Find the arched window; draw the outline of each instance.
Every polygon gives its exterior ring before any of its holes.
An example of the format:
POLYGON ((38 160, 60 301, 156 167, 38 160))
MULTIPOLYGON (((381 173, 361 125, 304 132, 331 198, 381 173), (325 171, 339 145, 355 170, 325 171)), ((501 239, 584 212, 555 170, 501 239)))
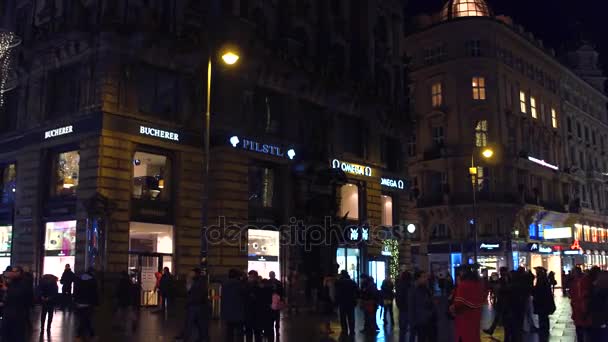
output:
POLYGON ((483 147, 487 146, 488 136, 488 127, 487 120, 480 120, 476 122, 475 133, 475 146, 478 147, 483 147))

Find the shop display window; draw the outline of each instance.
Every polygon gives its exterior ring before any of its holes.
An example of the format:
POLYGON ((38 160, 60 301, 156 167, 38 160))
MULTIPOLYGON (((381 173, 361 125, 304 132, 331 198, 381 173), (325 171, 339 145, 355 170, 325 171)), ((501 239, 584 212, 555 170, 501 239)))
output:
POLYGON ((45 233, 45 241, 44 245, 45 253, 43 270, 44 274, 52 274, 60 278, 66 264, 70 264, 74 270, 75 256, 76 232, 76 220, 69 221, 53 222, 46 222, 45 233))
POLYGON ((257 271, 260 276, 268 277, 270 272, 275 272, 276 277, 280 279, 280 247, 279 232, 270 230, 256 230, 250 229, 248 232, 248 271, 254 270, 257 271))
POLYGON ((142 152, 136 152, 133 159, 133 190, 132 194, 134 199, 151 200, 157 200, 168 201, 170 198, 170 161, 165 155, 142 152))
POLYGON ((381 225, 386 226, 392 226, 393 224, 393 199, 391 196, 383 195, 381 197, 381 208, 382 212, 381 221, 381 225))
POLYGON ((155 253, 172 254, 174 249, 173 244, 174 240, 173 235, 173 226, 138 222, 130 222, 129 231, 129 252, 150 253, 155 253))
POLYGON ((590 226, 584 225, 586 226, 583 226, 584 237, 584 241, 589 242, 591 241, 591 230, 590 226))
POLYGON ((344 184, 340 189, 341 200, 340 205, 340 217, 346 217, 352 220, 359 220, 359 190, 357 186, 353 184, 344 184))
POLYGON ((351 248, 338 248, 336 254, 336 259, 338 266, 338 273, 344 270, 346 270, 353 281, 359 282, 360 257, 360 253, 359 249, 351 248))
POLYGON ((5 204, 14 202, 16 190, 16 168, 15 164, 9 164, 4 166, 0 166, 0 204, 5 204))
POLYGON ((80 160, 79 151, 70 151, 66 152, 58 153, 54 159, 55 182, 54 189, 54 195, 59 196, 75 196, 79 183, 79 162, 80 160))
POLYGON ((12 246, 12 226, 8 225, 0 225, 0 270, 4 270, 10 265, 12 246))

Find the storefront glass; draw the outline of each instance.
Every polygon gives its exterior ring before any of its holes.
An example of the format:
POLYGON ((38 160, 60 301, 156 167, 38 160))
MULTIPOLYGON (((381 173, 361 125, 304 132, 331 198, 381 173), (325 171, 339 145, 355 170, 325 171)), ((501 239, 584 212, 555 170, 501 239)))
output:
POLYGON ((360 250, 353 248, 338 248, 336 254, 336 259, 338 266, 338 272, 339 274, 342 270, 346 270, 350 276, 355 282, 359 282, 359 278, 360 274, 359 272, 360 258, 360 250))
POLYGON ((392 226, 393 222, 393 201, 392 197, 386 195, 382 195, 381 198, 381 207, 382 211, 381 224, 384 226, 392 226))
POLYGON ((168 158, 163 155, 140 152, 136 152, 133 161, 133 198, 148 200, 169 200, 170 194, 170 171, 168 158))
POLYGON ((536 267, 542 267, 546 269, 548 274, 550 272, 555 272, 555 278, 557 282, 557 287, 561 287, 562 261, 560 252, 558 255, 544 254, 540 254, 532 253, 530 259, 530 269, 532 270, 536 267))
POLYGON ((54 195, 59 196, 71 196, 75 195, 79 182, 79 151, 70 151, 57 154, 55 161, 55 174, 56 180, 54 190, 54 195))
POLYGON ((5 204, 14 202, 14 200, 16 189, 16 169, 15 164, 10 164, 5 166, 0 166, 0 203, 5 204))
POLYGON ((10 265, 11 260, 12 240, 12 226, 8 225, 0 225, 0 272, 5 271, 6 267, 10 265))
POLYGON ((277 278, 280 279, 280 248, 279 231, 257 230, 250 229, 248 232, 248 271, 254 270, 257 271, 260 276, 267 278, 271 271, 275 272, 277 278))
POLYGON ((76 231, 76 220, 69 221, 49 222, 46 223, 45 245, 44 243, 45 253, 43 271, 44 274, 52 274, 60 278, 64 270, 66 264, 70 264, 73 270, 75 267, 75 253, 76 231))
POLYGON ((382 283, 387 277, 387 263, 384 261, 373 260, 375 261, 369 261, 369 274, 374 280, 379 291, 381 289, 382 283))
POLYGON ((358 187, 353 184, 345 184, 340 189, 340 195, 341 200, 340 203, 341 207, 340 214, 341 217, 347 216, 348 219, 356 220, 359 219, 359 200, 358 187))
POLYGON ((492 275, 492 273, 497 272, 498 272, 499 264, 499 258, 496 256, 487 256, 481 255, 479 256, 478 257, 478 263, 480 266, 480 272, 484 273, 485 275, 486 271, 488 275, 492 275))
POLYGON ((129 252, 148 253, 152 253, 173 254, 173 226, 167 225, 136 222, 130 222, 129 237, 129 252))

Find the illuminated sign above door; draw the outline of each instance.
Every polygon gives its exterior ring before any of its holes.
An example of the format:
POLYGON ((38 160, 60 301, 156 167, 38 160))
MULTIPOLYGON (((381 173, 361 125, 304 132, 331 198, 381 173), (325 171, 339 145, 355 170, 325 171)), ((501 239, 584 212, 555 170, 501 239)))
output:
POLYGON ((232 136, 229 140, 230 144, 235 148, 239 148, 246 150, 269 155, 284 158, 291 160, 295 158, 296 154, 295 150, 292 148, 286 150, 278 145, 271 144, 267 144, 256 141, 249 139, 244 138, 240 138, 237 136, 232 136))
POLYGON ((399 179, 381 178, 380 182, 382 186, 384 186, 399 189, 403 190, 405 186, 405 182, 404 181, 399 179))
POLYGON ((547 240, 555 239, 572 238, 572 231, 571 227, 562 227, 558 228, 544 229, 544 239, 547 240))
POLYGON ((344 172, 356 175, 371 177, 372 175, 372 168, 368 166, 365 166, 352 163, 344 162, 337 159, 333 159, 331 164, 333 169, 340 169, 344 172))
POLYGON ((178 133, 152 128, 144 126, 140 126, 139 132, 140 134, 159 138, 169 140, 175 141, 179 141, 179 135, 178 133))
POLYGON ((73 133, 73 127, 74 126, 70 125, 68 126, 62 127, 55 129, 49 130, 44 132, 44 137, 45 141, 47 139, 56 137, 73 133))

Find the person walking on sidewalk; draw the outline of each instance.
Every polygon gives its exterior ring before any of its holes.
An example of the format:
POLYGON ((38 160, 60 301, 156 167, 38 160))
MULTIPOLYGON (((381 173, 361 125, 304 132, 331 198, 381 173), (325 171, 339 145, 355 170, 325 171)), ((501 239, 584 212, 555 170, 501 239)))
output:
POLYGON ((127 271, 122 271, 115 293, 114 297, 116 300, 116 313, 115 317, 117 326, 122 330, 129 332, 132 325, 131 323, 134 319, 134 313, 132 309, 134 303, 132 298, 134 285, 127 271))
POLYGON ((484 285, 479 278, 476 266, 472 267, 462 267, 459 272, 457 285, 454 291, 454 297, 453 302, 449 309, 454 318, 455 324, 455 342, 480 342, 480 332, 481 310, 484 299, 484 285))
POLYGON ((82 338, 86 336, 95 337, 95 332, 93 326, 94 314, 94 310, 99 301, 97 289, 97 281, 94 275, 94 270, 90 268, 76 279, 74 289, 74 299, 76 310, 77 321, 76 338, 82 338))
POLYGON ((410 333, 410 341, 413 342, 416 336, 419 342, 432 342, 436 341, 436 326, 435 324, 437 317, 431 291, 429 287, 429 276, 427 272, 423 271, 417 271, 414 276, 414 288, 409 292, 408 307, 408 313, 411 330, 410 333))
POLYGON ((393 301, 395 296, 394 289, 394 284, 390 278, 386 278, 382 283, 380 292, 381 296, 382 303, 384 310, 383 320, 385 325, 388 325, 389 321, 388 316, 390 316, 390 327, 394 327, 394 322, 393 301))
POLYGON ((497 281, 493 288, 493 291, 496 298, 494 306, 495 315, 491 325, 488 329, 484 329, 483 332, 491 336, 493 335, 496 328, 499 323, 506 327, 507 323, 506 321, 507 317, 507 308, 508 298, 510 283, 510 275, 508 271, 507 267, 501 267, 499 270, 500 277, 497 281))
POLYGON ((235 269, 230 269, 228 276, 228 280, 222 284, 221 318, 224 323, 224 330, 225 342, 235 342, 235 334, 237 340, 242 342, 243 338, 243 334, 245 314, 244 310, 245 304, 245 285, 240 278, 240 272, 235 269))
POLYGON ((160 312, 167 316, 168 312, 173 300, 174 292, 174 288, 175 282, 173 277, 168 267, 164 267, 162 275, 159 281, 158 289, 160 293, 161 299, 161 303, 160 312))
POLYGON ((576 267, 573 272, 573 276, 570 288, 570 302, 572 310, 572 319, 576 328, 577 342, 592 342, 589 338, 590 329, 592 325, 592 320, 589 311, 590 298, 592 291, 592 282, 589 276, 582 273, 580 267, 576 267))
POLYGON ((76 279, 76 275, 74 273, 71 269, 70 264, 66 264, 62 275, 60 279, 60 283, 62 284, 62 290, 61 306, 64 310, 71 307, 72 301, 72 288, 73 284, 76 279))
POLYGON ((269 283, 272 289, 273 293, 273 305, 276 299, 275 295, 278 296, 278 302, 272 310, 272 315, 273 325, 277 336, 281 335, 280 334, 280 313, 283 307, 284 299, 284 291, 282 283, 276 277, 276 273, 273 271, 269 271, 269 283))
POLYGON ((23 274, 23 268, 16 267, 11 271, 3 273, 7 282, 7 287, 5 295, 2 325, 2 341, 21 342, 26 342, 26 320, 28 320, 29 311, 25 304, 29 293, 23 274))
POLYGON ((604 271, 594 270, 591 273, 591 277, 593 282, 593 286, 590 298, 589 312, 591 317, 592 323, 590 330, 590 337, 591 341, 608 341, 608 272, 604 271))
POLYGON ((200 268, 195 268, 190 272, 187 284, 186 324, 183 334, 179 337, 186 341, 209 342, 209 333, 208 329, 209 321, 209 298, 206 280, 203 276, 200 268))
POLYGON ((346 336, 354 336, 356 332, 355 327, 355 313, 354 313, 357 300, 357 291, 358 293, 357 285, 350 277, 346 270, 342 270, 340 276, 335 285, 336 289, 336 300, 339 310, 341 329, 341 335, 346 336))
POLYGON ((399 342, 406 342, 406 335, 409 325, 408 312, 408 308, 409 292, 411 288, 411 277, 409 272, 404 271, 397 282, 396 287, 396 304, 399 311, 399 342))
POLYGON ((539 330, 538 334, 539 338, 539 342, 548 342, 550 330, 549 321, 549 316, 555 312, 556 308, 553 296, 552 286, 548 277, 546 271, 543 267, 536 267, 536 284, 534 287, 532 294, 533 295, 534 311, 538 316, 539 324, 539 330))
POLYGON ((51 274, 47 274, 42 276, 38 288, 38 295, 40 299, 41 307, 41 316, 40 335, 42 336, 44 333, 45 321, 48 315, 47 332, 50 333, 54 312, 55 307, 58 296, 58 286, 57 284, 58 278, 51 274))

